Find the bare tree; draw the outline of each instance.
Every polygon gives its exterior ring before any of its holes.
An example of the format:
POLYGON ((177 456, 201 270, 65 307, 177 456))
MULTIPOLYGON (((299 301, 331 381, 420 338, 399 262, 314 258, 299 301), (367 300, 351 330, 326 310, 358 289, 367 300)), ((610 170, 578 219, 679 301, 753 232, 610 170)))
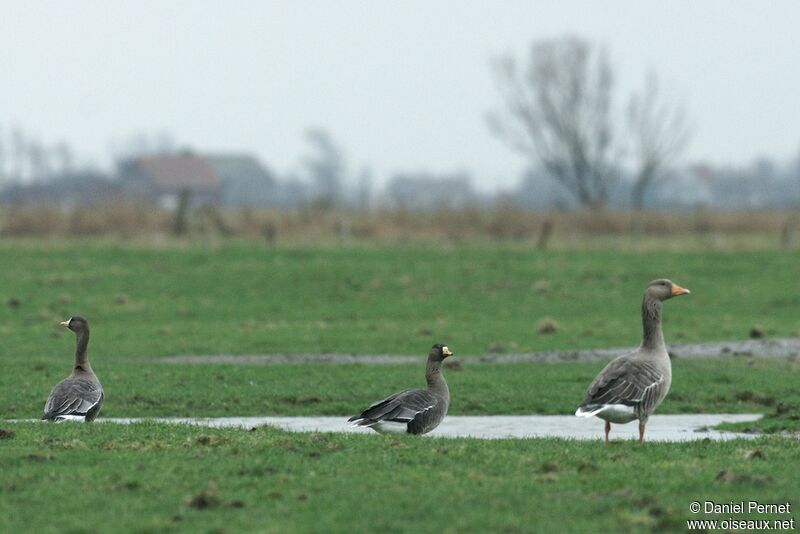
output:
POLYGON ((59 141, 53 148, 53 154, 54 158, 57 162, 58 172, 63 176, 72 174, 74 171, 74 153, 69 144, 65 141, 59 141))
POLYGON ((306 138, 312 149, 312 154, 304 157, 303 162, 314 185, 315 189, 314 194, 317 204, 322 207, 329 208, 335 207, 341 202, 343 182, 345 171, 345 163, 344 156, 340 148, 335 144, 327 131, 319 129, 313 129, 306 132, 306 138))
POLYGON ((632 155, 635 167, 631 198, 632 207, 639 212, 643 208, 645 194, 659 181, 666 177, 670 166, 686 147, 691 136, 691 129, 687 120, 685 109, 680 103, 668 100, 662 96, 657 77, 651 73, 647 78, 643 92, 632 96, 629 103, 627 113, 627 123, 632 145, 632 155))
MULTIPOLYGON (((795 175, 798 180, 798 186, 800 186, 800 155, 799 153, 797 160, 795 168, 795 175)), ((798 204, 799 208, 800 206, 800 201, 798 204)))
POLYGON ((27 155, 33 181, 43 181, 48 179, 51 173, 50 160, 48 151, 42 142, 35 138, 29 140, 27 146, 27 155))
POLYGON ((619 155, 614 144, 612 107, 613 71, 606 53, 578 37, 565 37, 535 42, 526 66, 521 69, 513 57, 508 56, 495 62, 495 78, 503 100, 503 109, 490 114, 489 121, 494 132, 511 147, 535 163, 541 163, 548 173, 565 187, 581 205, 596 208, 605 204, 619 155))
POLYGON ((362 166, 358 174, 355 199, 355 204, 359 211, 369 211, 372 200, 373 192, 373 175, 371 169, 366 166, 362 166))
POLYGON ((0 128, 0 188, 4 186, 6 182, 6 163, 7 157, 6 153, 7 151, 5 147, 3 132, 2 128, 0 128))
POLYGON ((27 141, 23 132, 20 128, 15 126, 11 132, 11 153, 12 159, 11 172, 12 180, 18 182, 23 180, 25 176, 25 169, 27 161, 26 155, 27 153, 27 141))

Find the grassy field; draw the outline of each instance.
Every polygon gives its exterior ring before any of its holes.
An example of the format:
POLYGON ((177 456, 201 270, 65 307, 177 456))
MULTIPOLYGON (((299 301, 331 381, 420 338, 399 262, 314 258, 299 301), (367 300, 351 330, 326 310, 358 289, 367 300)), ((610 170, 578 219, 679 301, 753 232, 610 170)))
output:
MULTIPOLYGON (((14 436, 0 441, 0 462, 4 469, 0 487, 0 514, 6 532, 278 532, 615 532, 686 531, 686 520, 731 517, 689 513, 691 501, 725 502, 756 499, 763 503, 790 503, 800 492, 800 479, 796 475, 800 441, 775 438, 722 443, 650 444, 644 448, 633 442, 614 443, 608 449, 597 443, 550 440, 482 440, 349 435, 289 434, 264 428, 253 431, 224 431, 150 424, 123 427, 108 424, 82 425, 13 424, 14 436)), ((791 515, 747 515, 733 517, 788 519, 791 515)))
MULTIPOLYGON (((102 415, 111 417, 183 416, 314 415, 352 415, 376 400, 401 389, 425 386, 423 365, 286 365, 264 366, 230 365, 161 365, 143 369, 141 365, 128 363, 104 364, 98 362, 95 366, 107 393, 102 415)), ((797 388, 800 360, 757 360, 733 356, 724 360, 676 360, 673 364, 673 388, 658 413, 773 413, 783 409, 786 428, 800 428, 800 420, 794 422, 786 417, 800 414, 800 392, 797 388)), ((569 414, 574 412, 588 384, 602 366, 597 363, 544 363, 472 365, 466 360, 461 371, 444 371, 453 397, 450 413, 454 415, 505 414, 569 414)), ((69 363, 46 365, 38 363, 23 364, 0 376, 0 418, 38 418, 50 388, 69 371, 69 363)))
POLYGON ((665 304, 665 332, 670 341, 706 341, 746 338, 752 326, 760 325, 770 337, 800 336, 800 280, 797 276, 800 258, 797 252, 708 253, 591 251, 587 252, 539 252, 520 247, 419 248, 267 249, 258 246, 190 247, 159 249, 70 243, 62 245, 0 245, 0 265, 6 281, 0 292, 7 305, 0 308, 0 332, 10 359, 50 361, 65 354, 70 343, 50 336, 72 337, 57 327, 57 321, 76 313, 86 315, 93 329, 92 350, 98 363, 176 354, 219 354, 317 352, 424 354, 434 341, 447 341, 459 355, 483 354, 492 348, 511 352, 635 345, 640 339, 640 300, 645 285, 653 278, 668 277, 692 290, 692 295, 665 304), (556 333, 538 334, 535 325, 545 317, 557 322, 556 333))
MULTIPOLYGON (((108 395, 100 416, 350 415, 390 391, 423 384, 422 368, 414 365, 166 365, 153 363, 159 356, 276 353, 426 354, 432 342, 444 341, 460 356, 464 370, 446 370, 453 397, 450 414, 571 414, 601 363, 477 364, 470 357, 493 351, 513 352, 636 345, 640 338, 639 303, 647 281, 666 275, 693 292, 665 304, 665 330, 668 341, 744 340, 755 325, 772 337, 800 336, 800 256, 796 252, 630 251, 534 251, 522 246, 448 246, 268 248, 253 245, 142 247, 103 243, 8 243, 0 244, 0 262, 5 282, 0 292, 0 334, 3 338, 0 418, 38 418, 50 387, 70 371, 75 337, 56 323, 76 313, 88 317, 92 328, 90 355, 108 395), (536 325, 545 318, 557 326, 554 333, 539 333, 536 325)), ((544 440, 481 441, 334 435, 292 435, 266 429, 248 433, 146 424, 133 427, 0 423, 15 434, 0 441, 0 516, 9 531, 365 531, 562 531, 566 517, 573 531, 684 530, 691 500, 782 502, 800 494, 794 473, 800 453, 797 440, 774 437, 728 443, 612 445, 544 440)), ((759 412, 774 415, 754 425, 769 431, 800 428, 799 360, 734 357, 712 360, 674 359, 673 389, 658 413, 759 412)))

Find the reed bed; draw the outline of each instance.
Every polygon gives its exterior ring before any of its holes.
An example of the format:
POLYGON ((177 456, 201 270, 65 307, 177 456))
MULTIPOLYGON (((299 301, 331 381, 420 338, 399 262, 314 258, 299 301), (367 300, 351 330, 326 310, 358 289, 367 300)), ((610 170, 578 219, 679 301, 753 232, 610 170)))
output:
MULTIPOLYGON (((668 246, 671 241, 713 247, 794 248, 800 226, 800 213, 791 211, 721 212, 702 210, 682 212, 649 212, 639 213, 615 211, 532 212, 510 207, 487 209, 469 208, 431 212, 417 212, 399 209, 362 211, 307 208, 294 210, 219 209, 211 206, 201 206, 188 210, 184 238, 259 239, 269 244, 314 243, 334 241, 373 242, 377 243, 444 242, 508 241, 528 243, 539 248, 622 246, 628 244, 668 246)), ((170 239, 175 237, 176 212, 145 205, 112 203, 89 207, 66 209, 54 206, 11 207, 0 210, 0 238, 88 237, 104 237, 126 239, 170 239)))

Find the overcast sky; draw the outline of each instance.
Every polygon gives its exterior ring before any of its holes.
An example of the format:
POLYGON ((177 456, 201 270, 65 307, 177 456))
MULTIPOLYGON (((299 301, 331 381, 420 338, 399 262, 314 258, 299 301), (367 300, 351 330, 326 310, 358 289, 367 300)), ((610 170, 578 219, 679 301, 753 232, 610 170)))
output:
POLYGON ((533 40, 572 33, 606 45, 618 69, 618 90, 622 95, 641 85, 648 70, 655 70, 686 103, 697 129, 685 159, 744 164, 760 154, 787 160, 800 154, 800 2, 792 1, 549 1, 274 1, 132 1, 0 2, 0 131, 16 123, 48 144, 65 138, 83 159, 109 166, 111 140, 122 140, 137 132, 169 132, 180 144, 207 151, 252 151, 279 173, 294 170, 305 148, 302 132, 311 127, 325 127, 342 146, 353 168, 368 164, 381 182, 392 172, 408 170, 471 171, 483 189, 516 183, 525 162, 494 138, 486 128, 485 113, 499 101, 488 68, 490 58, 506 52, 522 55, 533 40))

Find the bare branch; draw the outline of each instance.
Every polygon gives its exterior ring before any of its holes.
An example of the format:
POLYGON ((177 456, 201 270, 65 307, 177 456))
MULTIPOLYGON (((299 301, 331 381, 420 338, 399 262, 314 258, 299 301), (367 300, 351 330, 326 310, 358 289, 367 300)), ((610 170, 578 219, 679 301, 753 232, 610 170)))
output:
POLYGON ((651 73, 647 78, 643 92, 632 96, 628 106, 627 119, 633 146, 633 153, 636 163, 635 177, 632 192, 632 204, 637 210, 643 207, 644 197, 648 189, 666 176, 668 168, 686 147, 691 137, 691 128, 688 122, 685 107, 678 102, 667 100, 662 95, 657 77, 651 73))
POLYGON ((577 38, 567 37, 533 43, 526 69, 522 73, 512 57, 502 58, 493 63, 495 81, 503 103, 502 109, 489 114, 489 124, 492 131, 512 148, 545 168, 552 177, 564 185, 582 205, 595 207, 603 205, 607 201, 609 185, 616 164, 613 147, 615 141, 612 117, 613 72, 606 53, 577 38))

